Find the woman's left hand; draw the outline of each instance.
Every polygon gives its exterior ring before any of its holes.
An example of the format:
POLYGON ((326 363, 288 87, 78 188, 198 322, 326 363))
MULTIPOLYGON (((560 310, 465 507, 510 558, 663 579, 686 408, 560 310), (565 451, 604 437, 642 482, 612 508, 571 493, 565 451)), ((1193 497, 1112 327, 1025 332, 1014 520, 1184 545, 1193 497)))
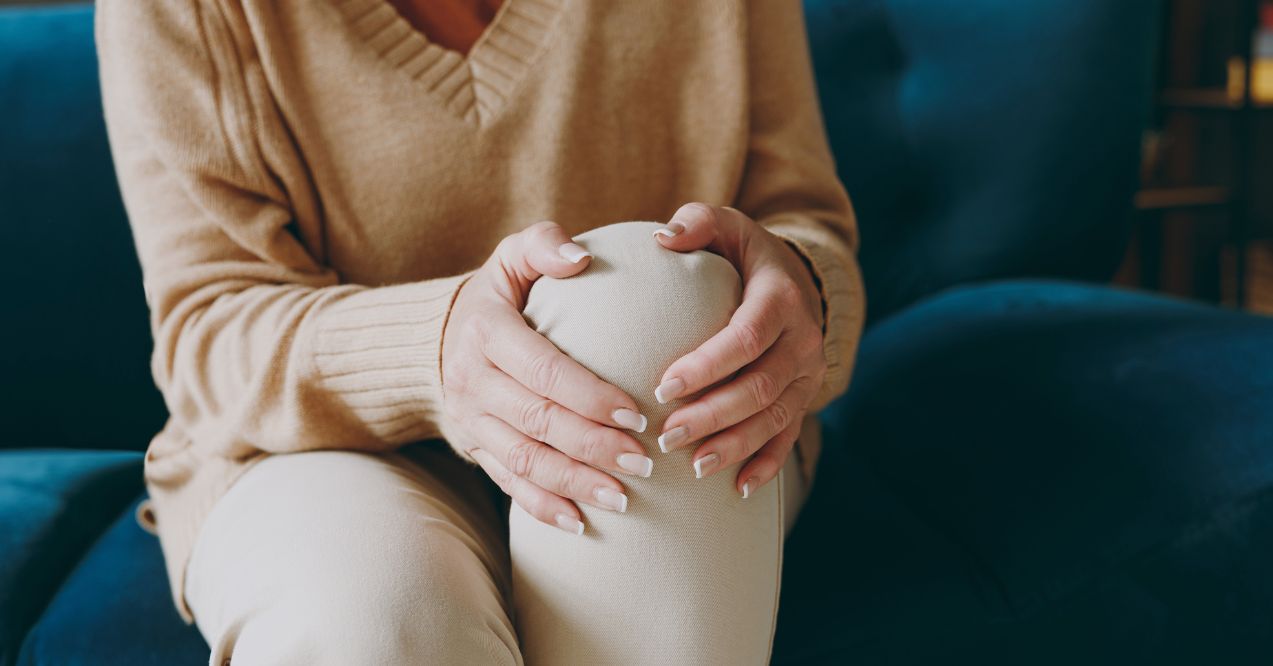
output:
POLYGON ((663 375, 655 397, 662 403, 702 390, 738 372, 737 376, 673 412, 665 421, 658 445, 665 452, 705 439, 692 456, 696 476, 702 478, 728 466, 748 459, 735 480, 736 488, 745 498, 777 475, 791 453, 806 412, 822 383, 826 368, 823 350, 823 313, 821 296, 809 268, 792 247, 744 214, 732 208, 693 203, 681 207, 664 228, 654 232, 658 242, 668 249, 684 252, 705 249, 725 257, 736 267, 743 279, 742 301, 726 328, 671 365, 663 375))

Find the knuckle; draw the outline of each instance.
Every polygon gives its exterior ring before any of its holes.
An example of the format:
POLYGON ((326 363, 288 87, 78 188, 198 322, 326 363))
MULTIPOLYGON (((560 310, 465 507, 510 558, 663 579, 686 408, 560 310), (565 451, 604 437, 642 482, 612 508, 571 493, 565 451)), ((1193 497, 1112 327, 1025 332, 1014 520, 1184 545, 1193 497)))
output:
POLYGON ((579 440, 578 459, 583 461, 592 462, 597 462, 602 459, 602 455, 607 443, 604 429, 600 427, 593 427, 585 430, 579 440))
POLYGON ((536 223, 526 228, 524 232, 531 236, 547 238, 561 228, 558 223, 548 220, 544 220, 536 223))
POLYGON ((542 354, 532 357, 528 362, 528 388, 535 392, 545 396, 552 394, 560 383, 564 371, 564 367, 559 358, 553 355, 542 354))
POLYGON ((679 208, 674 216, 683 220, 690 220, 690 222, 698 222, 708 224, 715 224, 717 221, 717 210, 712 206, 700 201, 692 201, 679 208))
POLYGON ((518 420, 521 430, 529 436, 541 441, 547 439, 552 423, 554 411, 552 402, 541 398, 524 400, 518 407, 518 420))
POLYGON ((505 465, 512 476, 526 478, 535 467, 541 455, 541 443, 531 440, 519 440, 508 449, 505 465))
POLYGON ((779 401, 772 404, 768 409, 769 419, 769 433, 778 433, 784 430, 792 421, 794 415, 791 407, 782 401, 779 401))
POLYGON ((585 484, 583 466, 579 464, 569 464, 564 467, 559 475, 558 484, 558 493, 564 497, 582 497, 586 494, 581 491, 585 484))
POLYGON ((522 241, 521 232, 505 236, 497 244, 492 256, 493 261, 487 262, 486 266, 488 266, 493 270, 499 269, 501 263, 500 259, 507 259, 515 256, 520 253, 520 248, 522 241))
POLYGON ((757 322, 747 321, 739 321, 734 324, 732 328, 736 343, 745 355, 752 359, 758 357, 765 351, 765 337, 757 322))
POLYGON ((779 397, 779 386, 773 375, 767 372, 758 371, 750 374, 749 379, 745 385, 756 408, 771 404, 779 397))
POLYGON ((784 279, 777 280, 773 286, 774 296, 784 305, 797 305, 805 303, 802 291, 797 283, 789 277, 784 277, 784 279))

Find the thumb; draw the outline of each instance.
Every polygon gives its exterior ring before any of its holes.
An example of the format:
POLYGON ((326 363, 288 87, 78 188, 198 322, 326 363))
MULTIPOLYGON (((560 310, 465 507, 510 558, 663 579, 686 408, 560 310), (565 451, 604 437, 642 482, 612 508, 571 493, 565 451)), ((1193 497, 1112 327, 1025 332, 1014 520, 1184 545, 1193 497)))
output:
POLYGON ((751 228, 745 215, 733 208, 716 206, 698 202, 686 204, 678 209, 666 225, 654 232, 655 239, 665 248, 681 252, 705 249, 721 255, 736 263, 741 257, 741 245, 751 228))
POLYGON ((589 265, 592 255, 583 247, 572 241, 561 226, 552 221, 542 221, 504 239, 497 248, 495 253, 502 268, 527 286, 543 275, 558 278, 570 277, 581 272, 589 265))
POLYGON ((534 282, 544 275, 557 278, 569 277, 581 272, 589 265, 592 255, 583 247, 573 242, 559 224, 549 221, 543 221, 504 238, 497 247, 486 267, 494 279, 500 293, 520 307, 534 282))

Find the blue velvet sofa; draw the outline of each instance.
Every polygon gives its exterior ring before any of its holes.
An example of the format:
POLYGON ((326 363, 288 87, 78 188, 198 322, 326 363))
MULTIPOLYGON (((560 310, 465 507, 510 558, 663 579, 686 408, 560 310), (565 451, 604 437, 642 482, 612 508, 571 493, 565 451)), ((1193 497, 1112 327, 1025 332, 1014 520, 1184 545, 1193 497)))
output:
MULTIPOLYGON (((788 544, 775 664, 1271 663, 1273 642, 1273 320, 1104 286, 1125 250, 1140 133, 1148 108, 1159 2, 1152 0, 807 0, 810 36, 829 135, 860 217, 870 314, 852 390, 826 412, 827 452, 813 496, 788 544)), ((142 450, 165 416, 149 377, 147 315, 126 220, 117 192, 101 118, 89 4, 50 8, 0 7, 0 284, 6 285, 0 343, 0 664, 198 664, 208 659, 201 637, 172 610, 156 540, 138 528, 132 515, 143 495, 142 450)))

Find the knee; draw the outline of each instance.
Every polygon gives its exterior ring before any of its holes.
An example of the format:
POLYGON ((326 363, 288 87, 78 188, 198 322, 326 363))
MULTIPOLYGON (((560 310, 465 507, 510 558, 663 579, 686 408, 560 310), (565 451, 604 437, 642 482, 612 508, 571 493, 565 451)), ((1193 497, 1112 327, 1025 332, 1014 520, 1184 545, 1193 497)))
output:
POLYGON ((732 265, 722 257, 705 251, 681 253, 662 248, 651 235, 660 226, 651 222, 627 222, 594 229, 575 238, 594 255, 591 265, 582 274, 566 279, 541 278, 531 290, 524 313, 532 325, 567 354, 640 401, 650 392, 665 368, 724 327, 741 299, 741 279, 732 265))

